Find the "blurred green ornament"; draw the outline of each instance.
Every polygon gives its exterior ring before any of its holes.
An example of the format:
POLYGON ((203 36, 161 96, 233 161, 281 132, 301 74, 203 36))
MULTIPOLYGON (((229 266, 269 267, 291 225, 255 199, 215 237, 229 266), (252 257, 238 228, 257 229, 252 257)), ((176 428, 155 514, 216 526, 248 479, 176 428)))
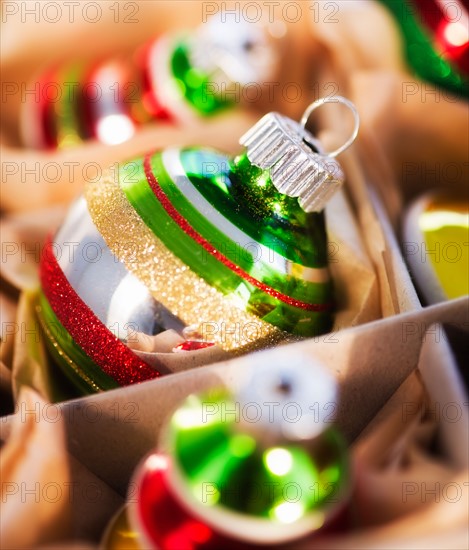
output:
POLYGON ((469 21, 467 11, 461 2, 452 2, 454 14, 449 12, 449 6, 442 7, 440 2, 433 0, 380 0, 390 11, 395 18, 403 36, 406 60, 417 76, 463 97, 469 97, 469 40, 468 29, 469 21))
POLYGON ((337 389, 335 379, 309 356, 276 351, 251 359, 252 370, 239 391, 233 394, 225 390, 189 396, 172 416, 162 447, 164 452, 172 456, 173 466, 169 474, 171 486, 176 497, 205 520, 210 526, 238 539, 252 543, 279 543, 303 536, 322 527, 344 503, 348 494, 350 481, 348 456, 344 439, 332 421, 337 407, 337 389))

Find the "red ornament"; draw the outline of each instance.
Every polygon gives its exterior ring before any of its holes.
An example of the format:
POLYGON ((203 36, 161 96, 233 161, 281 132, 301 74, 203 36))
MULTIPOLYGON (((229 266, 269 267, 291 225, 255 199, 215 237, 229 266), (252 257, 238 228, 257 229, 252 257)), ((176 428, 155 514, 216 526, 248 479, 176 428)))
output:
POLYGON ((423 23, 427 31, 432 38, 434 46, 442 57, 455 65, 466 75, 469 71, 469 27, 468 0, 456 0, 446 3, 442 0, 412 0, 418 12, 419 20, 423 23))
POLYGON ((140 542, 144 548, 157 548, 161 550, 210 550, 250 548, 250 546, 244 546, 238 541, 234 541, 215 531, 204 522, 194 517, 181 503, 172 492, 168 482, 168 473, 171 467, 171 459, 163 454, 154 454, 149 456, 141 469, 141 477, 137 481, 137 502, 134 506, 133 511, 135 525, 139 527, 138 531, 141 537, 140 542))

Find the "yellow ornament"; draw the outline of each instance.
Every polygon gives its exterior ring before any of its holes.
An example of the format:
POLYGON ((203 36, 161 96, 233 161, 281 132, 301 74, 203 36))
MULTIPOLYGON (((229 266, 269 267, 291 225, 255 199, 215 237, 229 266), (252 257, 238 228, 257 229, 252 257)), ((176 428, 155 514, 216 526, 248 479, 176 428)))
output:
POLYGON ((469 294, 469 199, 445 193, 429 193, 415 201, 408 210, 404 221, 403 238, 404 236, 403 249, 411 272, 422 295, 426 302, 433 303, 456 298, 469 294))

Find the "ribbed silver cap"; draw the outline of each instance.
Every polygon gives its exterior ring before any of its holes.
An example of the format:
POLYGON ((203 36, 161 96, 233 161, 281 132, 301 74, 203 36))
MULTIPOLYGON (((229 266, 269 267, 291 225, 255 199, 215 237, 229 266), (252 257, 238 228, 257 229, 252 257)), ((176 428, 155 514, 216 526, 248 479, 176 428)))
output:
POLYGON ((253 431, 258 442, 267 448, 290 441, 303 442, 314 439, 331 426, 338 408, 339 396, 338 383, 327 368, 309 354, 296 350, 281 348, 251 355, 245 362, 248 368, 244 371, 244 379, 235 396, 241 411, 245 411, 240 420, 240 429, 248 432, 253 431), (254 415, 255 422, 251 422, 254 415))
POLYGON ((251 163, 263 169, 269 169, 271 181, 279 192, 291 197, 297 197, 301 208, 306 212, 320 212, 333 195, 340 188, 344 181, 344 174, 338 162, 333 158, 321 153, 322 149, 320 144, 313 136, 298 123, 287 117, 275 112, 267 114, 240 138, 239 143, 246 147, 246 153, 251 163), (312 145, 318 152, 313 152, 312 145))

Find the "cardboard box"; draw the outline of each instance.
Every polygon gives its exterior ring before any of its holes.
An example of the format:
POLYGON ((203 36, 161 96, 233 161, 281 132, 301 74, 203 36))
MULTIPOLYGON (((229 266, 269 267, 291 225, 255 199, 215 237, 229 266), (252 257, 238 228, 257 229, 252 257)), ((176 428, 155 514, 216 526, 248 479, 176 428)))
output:
MULTIPOLYGON (((350 442, 355 441, 369 423, 381 431, 380 423, 389 411, 402 406, 403 395, 421 399, 424 392, 413 374, 423 351, 444 364, 450 362, 447 348, 438 347, 438 355, 432 347, 428 352, 428 330, 437 323, 449 323, 463 329, 469 326, 468 300, 464 298, 422 308, 404 262, 390 221, 378 195, 366 181, 371 179, 352 154, 343 158, 349 186, 331 202, 327 211, 330 240, 338 247, 337 262, 330 262, 338 284, 341 308, 332 333, 262 353, 268 361, 269 354, 287 354, 300 349, 322 361, 338 380, 341 394, 338 422, 350 442), (389 398, 388 406, 372 421, 389 398)), ((66 502, 57 503, 69 508, 72 518, 70 540, 84 539, 97 543, 109 519, 123 502, 131 475, 139 461, 156 446, 161 425, 176 405, 189 393, 228 382, 236 385, 244 369, 250 369, 250 355, 182 372, 153 381, 55 405, 43 404, 31 411, 24 401, 19 400, 16 420, 21 423, 25 414, 34 414, 38 424, 53 424, 53 419, 64 426, 69 459, 69 480, 60 483, 71 483, 80 489, 66 502), (87 492, 89 488, 96 490, 94 500, 87 492)), ((13 380, 18 395, 22 386, 33 386, 44 396, 54 397, 54 375, 47 362, 41 340, 33 329, 29 337, 23 338, 20 330, 14 345, 13 380)), ((384 531, 363 530, 344 539, 321 541, 322 548, 384 548, 392 538, 395 548, 406 548, 407 541, 398 540, 393 529, 406 510, 398 499, 390 506, 395 513, 384 531)), ((468 459, 457 449, 463 440, 447 426, 442 426, 442 437, 452 457, 460 453, 458 464, 468 459)), ((19 312, 18 323, 30 330, 35 323, 29 294, 25 294, 19 312)), ((438 380, 443 374, 435 368, 422 368, 430 387, 440 391, 443 386, 438 380)), ((1 419, 2 441, 8 441, 13 433, 14 415, 1 419)), ((356 443, 357 457, 366 445, 361 446, 371 432, 366 432, 356 443)), ((393 444, 400 432, 400 426, 390 434, 389 446, 393 444)), ((435 394, 439 400, 452 398, 454 387, 450 395, 435 394)), ((444 548, 442 541, 435 536, 431 542, 444 548)), ((456 544, 459 537, 446 539, 456 544)), ((422 520, 428 530, 431 522, 422 520)), ((407 513, 409 519, 416 509, 407 513)), ((412 539, 411 529, 406 535, 412 539)))
MULTIPOLYGON (((207 366, 137 385, 55 405, 47 405, 37 416, 45 420, 59 417, 65 424, 67 446, 72 458, 72 481, 78 487, 92 486, 99 487, 99 500, 90 503, 84 492, 77 492, 71 503, 75 537, 97 541, 107 521, 122 502, 133 470, 142 458, 156 446, 161 425, 177 404, 189 393, 228 382, 236 385, 244 369, 250 369, 250 355, 229 361, 207 366)), ((438 356, 430 347, 430 338, 441 330, 431 328, 437 321, 443 321, 464 329, 469 326, 469 312, 465 298, 378 321, 286 347, 260 352, 267 362, 270 354, 285 354, 286 359, 296 349, 309 353, 325 364, 339 381, 341 397, 338 421, 350 441, 354 441, 401 384, 415 369, 429 354, 439 365, 439 375, 444 376, 440 366, 451 360, 446 349, 441 348, 438 356)), ((9 417, 2 421, 2 440, 8 440, 13 418, 9 417)), ((462 441, 460 434, 451 434, 442 424, 442 437, 449 437, 456 448, 462 441)), ((437 363, 428 363, 422 371, 433 382, 437 363)), ((456 400, 452 394, 435 397, 441 402, 445 399, 456 400)), ((379 432, 380 414, 373 424, 379 432)), ((392 404, 393 413, 402 401, 392 404)), ((467 457, 460 455, 458 461, 462 464, 467 457)), ((20 409, 16 416, 24 414, 28 411, 20 409)), ((436 388, 444 388, 443 384, 436 382, 436 388)))

